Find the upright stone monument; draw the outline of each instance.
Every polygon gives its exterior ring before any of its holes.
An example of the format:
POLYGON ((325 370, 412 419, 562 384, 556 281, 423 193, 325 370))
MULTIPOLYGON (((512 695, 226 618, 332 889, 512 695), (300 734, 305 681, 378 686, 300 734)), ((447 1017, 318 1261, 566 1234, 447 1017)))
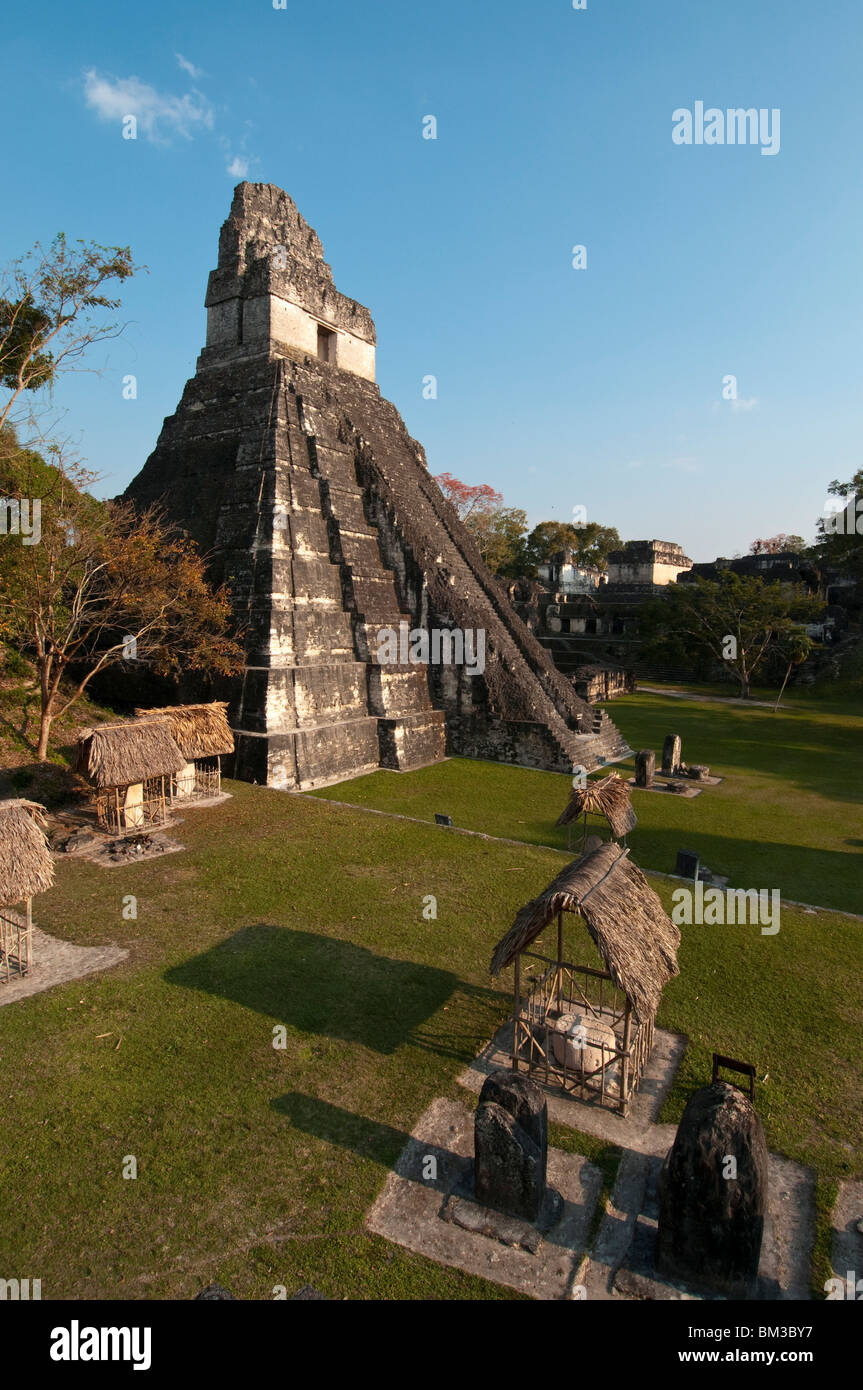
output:
POLYGON ((682 746, 680 735, 668 734, 664 741, 662 759, 662 774, 668 776, 676 776, 680 770, 682 746))
POLYGON ((657 1269, 668 1277, 733 1298, 753 1297, 757 1279, 767 1199, 768 1157, 762 1124, 753 1105, 740 1090, 720 1080, 695 1092, 688 1101, 674 1143, 665 1160, 659 1179, 660 1209, 657 1242, 657 1269))
POLYGON ((547 1143, 547 1105, 541 1089, 527 1077, 501 1069, 491 1074, 484 1083, 475 1117, 475 1167, 474 1196, 480 1204, 529 1222, 535 1222, 540 1218, 546 1193, 547 1143))
POLYGON ((312 788, 379 767, 409 769, 440 759, 447 752, 569 772, 575 763, 592 769, 628 749, 611 721, 579 736, 578 718, 591 713, 513 610, 504 591, 487 571, 473 539, 428 472, 424 452, 375 384, 375 329, 369 310, 337 291, 319 239, 288 196, 274 185, 243 182, 237 186, 207 291, 207 342, 175 413, 165 421, 156 448, 125 495, 141 507, 159 501, 208 556, 212 578, 228 582, 237 619, 246 632, 246 669, 242 678, 208 694, 228 697, 236 744, 234 775, 280 788, 312 788), (382 657, 381 631, 397 635, 397 656, 382 657), (477 654, 482 633, 484 663, 464 658, 470 639, 477 654))
POLYGON ((637 786, 644 788, 654 785, 656 758, 654 750, 646 749, 638 752, 635 758, 635 782, 637 786))

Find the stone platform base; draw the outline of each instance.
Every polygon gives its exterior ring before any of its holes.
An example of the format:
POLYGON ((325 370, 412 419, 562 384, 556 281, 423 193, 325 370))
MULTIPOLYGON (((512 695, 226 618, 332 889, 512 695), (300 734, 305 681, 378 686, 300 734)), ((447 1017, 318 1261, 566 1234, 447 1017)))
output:
POLYGON ((863 1296, 863 1281, 858 1289, 857 1282, 863 1280, 863 1180, 841 1182, 833 1218, 831 1261, 835 1276, 846 1281, 844 1297, 859 1302, 863 1296), (854 1279, 848 1279, 853 1272, 854 1279), (852 1282, 855 1288, 852 1294, 852 1282))
POLYGON ((476 1204, 468 1195, 473 1162, 474 1113, 459 1103, 438 1098, 423 1114, 367 1219, 368 1230, 445 1266, 455 1267, 542 1300, 561 1300, 579 1296, 577 1275, 583 1260, 587 1237, 602 1184, 600 1171, 583 1157, 548 1148, 548 1182, 562 1199, 558 1218, 544 1234, 517 1220, 511 1220, 476 1204))
POLYGON ((175 800, 174 804, 178 810, 186 811, 191 810, 206 809, 219 805, 232 798, 232 794, 227 792, 221 792, 216 795, 207 797, 180 799, 175 800))
POLYGON ((32 933, 32 966, 29 973, 0 985, 0 1007, 44 991, 52 987, 111 967, 126 959, 129 953, 126 949, 112 946, 88 947, 78 946, 51 936, 34 926, 32 933))
MULTIPOLYGON (((658 1212, 657 1180, 662 1164, 662 1158, 628 1153, 623 1156, 609 1211, 603 1221, 584 1279, 588 1299, 687 1300, 727 1301, 721 1295, 658 1275, 655 1268, 658 1212)), ((809 1296, 809 1269, 815 1230, 815 1171, 773 1154, 768 1157, 768 1201, 757 1283, 752 1295, 752 1301, 808 1300, 809 1296)))
POLYGON ((637 784, 634 778, 628 778, 627 785, 636 790, 656 793, 660 792, 683 799, 691 799, 699 795, 704 786, 709 785, 706 781, 698 783, 675 779, 674 786, 680 788, 679 790, 671 790, 671 783, 657 781, 647 787, 643 787, 637 784))

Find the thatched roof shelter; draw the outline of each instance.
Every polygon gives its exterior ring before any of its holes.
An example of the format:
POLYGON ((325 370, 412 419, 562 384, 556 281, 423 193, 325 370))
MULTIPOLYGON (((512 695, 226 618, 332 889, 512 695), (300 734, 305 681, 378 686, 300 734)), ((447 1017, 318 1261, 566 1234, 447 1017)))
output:
POLYGON ((177 745, 165 720, 154 719, 148 720, 141 719, 118 724, 97 726, 83 733, 79 742, 73 770, 86 777, 98 789, 128 786, 145 782, 149 779, 178 772, 184 767, 186 761, 177 745))
POLYGON ((50 888, 54 880, 54 867, 45 832, 44 808, 37 803, 21 799, 0 802, 0 906, 11 906, 50 888))
POLYGON ((136 709, 136 715, 144 719, 156 718, 165 720, 175 741, 188 762, 234 752, 234 736, 227 719, 228 702, 217 701, 209 703, 173 706, 150 709, 136 709))
POLYGON ((608 823, 615 838, 621 838, 636 826, 637 818, 631 804, 631 787, 613 771, 600 781, 588 781, 584 787, 574 789, 568 804, 556 822, 556 826, 565 826, 575 821, 583 814, 590 813, 604 816, 608 823))
POLYGON ((521 909, 508 933, 496 947, 491 964, 491 973, 496 976, 538 937, 562 910, 580 914, 615 985, 628 997, 639 1023, 655 1017, 663 988, 669 979, 678 974, 677 955, 681 935, 639 869, 628 859, 628 851, 610 841, 564 868, 544 892, 521 909))

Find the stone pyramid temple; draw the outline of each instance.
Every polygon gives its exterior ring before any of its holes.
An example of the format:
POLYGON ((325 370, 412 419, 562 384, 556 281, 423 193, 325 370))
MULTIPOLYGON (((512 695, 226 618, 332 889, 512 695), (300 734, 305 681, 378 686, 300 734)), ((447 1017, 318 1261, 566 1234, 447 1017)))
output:
POLYGON ((368 310, 338 291, 318 237, 282 189, 245 181, 237 186, 207 290, 207 341, 175 414, 165 420, 156 448, 125 494, 141 506, 158 501, 207 554, 214 579, 229 583, 237 622, 245 634, 245 672, 227 693, 236 741, 234 776, 287 789, 310 789, 376 769, 407 770, 456 754, 566 772, 594 768, 629 751, 609 717, 581 701, 513 610, 505 593, 486 568, 473 540, 427 470, 424 452, 375 384, 375 328, 368 310), (423 645, 383 653, 378 635, 385 628, 404 635, 446 633, 436 661, 411 663, 423 645), (485 663, 458 664, 458 637, 469 635, 485 663))

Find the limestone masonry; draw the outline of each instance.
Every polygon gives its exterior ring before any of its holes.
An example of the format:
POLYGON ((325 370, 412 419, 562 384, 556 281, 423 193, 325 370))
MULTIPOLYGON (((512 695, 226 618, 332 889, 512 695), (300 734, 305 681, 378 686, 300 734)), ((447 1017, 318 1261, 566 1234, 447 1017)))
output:
POLYGON ((239 183, 207 290, 207 343, 175 414, 165 420, 156 448, 125 494, 141 506, 158 500, 209 556, 213 579, 229 582, 237 621, 245 631, 246 671, 229 692, 231 724, 236 734, 235 776, 283 788, 310 789, 381 767, 406 770, 456 754, 569 772, 575 764, 591 769, 627 751, 614 723, 579 699, 514 612, 505 592, 485 568, 474 542, 427 471, 424 453, 375 384, 375 328, 368 310, 337 291, 319 240, 286 194, 274 185, 239 183), (378 664, 377 632, 407 622, 411 629, 482 629, 486 645, 484 673, 470 675, 463 665, 378 664))

